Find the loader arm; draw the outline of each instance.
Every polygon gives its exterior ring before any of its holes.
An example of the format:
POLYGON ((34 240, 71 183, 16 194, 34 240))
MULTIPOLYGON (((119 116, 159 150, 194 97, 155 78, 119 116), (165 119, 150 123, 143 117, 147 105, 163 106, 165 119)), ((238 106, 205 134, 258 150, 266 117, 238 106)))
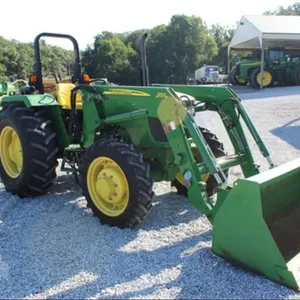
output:
POLYGON ((244 153, 247 158, 248 163, 243 163, 241 167, 245 177, 248 177, 258 172, 257 168, 254 163, 252 156, 240 119, 242 119, 257 145, 261 153, 267 160, 271 168, 275 166, 271 158, 268 150, 255 127, 241 103, 241 101, 237 94, 232 89, 225 87, 213 87, 215 88, 200 86, 175 85, 153 84, 153 86, 161 87, 165 86, 171 87, 174 91, 190 95, 200 102, 205 104, 204 108, 200 106, 195 110, 198 112, 205 110, 216 111, 220 116, 225 128, 234 148, 236 154, 244 153))
POLYGON ((195 99, 199 99, 206 104, 206 109, 220 112, 217 107, 222 106, 222 112, 227 119, 221 115, 222 119, 227 125, 227 129, 236 151, 236 155, 217 160, 205 140, 193 118, 183 104, 182 100, 177 95, 174 89, 165 86, 159 87, 135 87, 134 91, 128 87, 122 87, 94 86, 94 93, 88 93, 83 85, 82 90, 84 95, 83 100, 84 125, 83 140, 84 147, 88 147, 94 143, 96 131, 101 131, 100 127, 109 124, 126 124, 125 127, 131 127, 135 119, 143 120, 149 116, 158 118, 166 137, 165 143, 171 150, 174 156, 174 160, 171 164, 176 165, 182 174, 188 189, 188 197, 193 204, 212 221, 215 214, 220 205, 213 205, 206 192, 206 184, 201 180, 201 175, 208 174, 213 174, 220 188, 220 193, 227 193, 231 188, 223 171, 233 166, 240 165, 243 169, 245 177, 249 177, 258 173, 238 116, 237 108, 231 104, 234 100, 236 105, 239 101, 236 95, 221 87, 213 97, 205 97, 207 92, 198 95, 197 89, 194 90, 195 99), (190 145, 192 140, 204 161, 199 164, 195 161, 190 145), (122 113, 117 114, 117 108, 118 99, 122 99, 122 113), (150 96, 153 102, 150 106, 145 100, 150 96), (127 99, 123 96, 132 94, 132 98, 127 99), (187 138, 186 131, 188 132, 191 138, 187 138), (127 106, 129 111, 124 111, 127 106))
POLYGON ((187 189, 188 198, 199 211, 205 214, 213 226, 212 250, 217 255, 236 264, 264 275, 273 280, 293 288, 299 288, 300 246, 298 235, 300 228, 299 222, 300 212, 300 159, 275 168, 264 144, 237 96, 229 88, 222 88, 178 86, 135 87, 94 86, 98 93, 83 92, 84 131, 81 144, 86 148, 92 145, 107 125, 122 125, 131 135, 133 144, 140 149, 144 155, 153 147, 158 151, 164 148, 171 151, 174 158, 167 163, 168 167, 175 166, 182 173, 187 189), (218 111, 236 152, 233 156, 217 159, 211 151, 189 112, 175 92, 188 93, 201 103, 201 110, 218 111), (261 174, 255 164, 242 127, 241 120, 246 124, 262 153, 269 161, 271 169, 261 174), (214 175, 218 183, 216 203, 209 198, 201 175, 209 173, 214 175), (165 140, 159 142, 154 140, 147 124, 149 118, 157 118, 164 132, 165 140), (242 167, 245 178, 236 180, 231 186, 222 171, 230 167, 239 165, 242 167), (200 164, 195 161, 191 148, 192 141, 203 159, 200 164), (186 136, 188 131, 190 138, 186 136))

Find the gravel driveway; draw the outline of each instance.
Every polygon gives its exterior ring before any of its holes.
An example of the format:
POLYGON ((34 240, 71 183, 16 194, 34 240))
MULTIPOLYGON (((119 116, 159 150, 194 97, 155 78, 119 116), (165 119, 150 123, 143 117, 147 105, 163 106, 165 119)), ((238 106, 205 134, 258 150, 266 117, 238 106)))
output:
MULTIPOLYGON (((26 298, 30 299, 53 298, 86 298, 124 298, 148 298, 152 299, 163 298, 181 299, 202 298, 253 299, 262 298, 277 299, 300 298, 299 294, 267 279, 234 267, 211 252, 211 225, 184 197, 177 196, 166 181, 155 185, 154 206, 150 214, 141 227, 133 230, 123 230, 101 225, 85 207, 86 203, 72 177, 60 174, 50 194, 33 199, 21 200, 5 192, 2 185, 0 193, 0 298, 26 298)), ((267 90, 260 92, 241 94, 244 105, 268 147, 276 164, 285 163, 300 156, 300 87, 267 90)), ((197 117, 199 123, 216 132, 228 151, 232 151, 219 119, 209 112, 197 117)), ((234 179, 241 173, 238 167, 231 171, 230 179, 234 179)), ((251 146, 257 158, 258 150, 251 139, 251 146)), ((260 158, 263 170, 267 166, 260 158)))

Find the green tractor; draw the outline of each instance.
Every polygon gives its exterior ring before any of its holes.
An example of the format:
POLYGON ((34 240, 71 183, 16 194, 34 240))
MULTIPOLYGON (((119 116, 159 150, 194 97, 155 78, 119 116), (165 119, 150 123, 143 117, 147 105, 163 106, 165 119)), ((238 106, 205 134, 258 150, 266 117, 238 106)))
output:
POLYGON ((228 87, 209 87, 186 85, 149 85, 147 70, 143 72, 144 86, 125 86, 107 85, 97 79, 91 80, 82 72, 77 41, 71 35, 40 33, 34 41, 36 63, 34 73, 30 75, 29 86, 22 89, 21 94, 2 97, 0 104, 3 108, 0 118, 0 177, 7 191, 22 198, 41 195, 49 189, 55 180, 58 166, 62 171, 74 173, 90 208, 103 224, 125 228, 132 228, 141 223, 150 212, 153 196, 153 182, 177 180, 193 205, 206 216, 213 226, 212 241, 212 253, 243 267, 250 269, 292 288, 299 289, 299 258, 300 176, 300 159, 275 167, 267 149, 236 94, 228 87), (39 47, 39 41, 42 36, 71 39, 74 46, 75 61, 71 83, 57 83, 55 95, 44 93, 42 69, 39 47), (197 126, 193 115, 207 111, 219 114, 235 152, 231 155, 227 155, 214 135, 197 126), (270 170, 261 173, 253 158, 244 130, 246 126, 270 165, 270 170), (227 171, 234 166, 240 166, 245 177, 228 184, 227 171), (185 94, 193 97, 184 101, 185 94))
POLYGON ((8 82, 6 81, 0 82, 0 97, 4 96, 5 95, 14 95, 17 93, 18 93, 19 88, 27 85, 26 81, 21 79, 19 79, 13 82, 8 82))
MULTIPOLYGON (((281 48, 273 48, 264 51, 265 58, 262 83, 264 88, 273 86, 275 82, 284 84, 295 85, 300 85, 300 54, 289 53, 281 48)), ((261 50, 253 51, 253 56, 240 59, 230 73, 230 82, 234 85, 246 85, 249 83, 252 87, 256 89, 260 88, 261 76, 261 50)))
POLYGON ((15 92, 15 90, 14 86, 12 86, 10 82, 2 81, 4 82, 0 82, 0 97, 4 95, 9 95, 15 92))
POLYGON ((238 61, 229 74, 229 82, 234 85, 247 85, 248 83, 249 78, 248 77, 244 78, 240 73, 241 64, 243 67, 245 63, 246 66, 250 64, 250 69, 252 64, 256 68, 260 66, 259 61, 260 63, 260 51, 258 50, 254 50, 251 56, 244 57, 240 57, 239 56, 238 61))

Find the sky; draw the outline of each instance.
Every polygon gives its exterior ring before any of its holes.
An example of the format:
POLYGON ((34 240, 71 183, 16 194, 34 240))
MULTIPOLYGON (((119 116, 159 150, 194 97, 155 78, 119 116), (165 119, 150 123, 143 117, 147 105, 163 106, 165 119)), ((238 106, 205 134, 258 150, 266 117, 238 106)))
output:
MULTIPOLYGON (((161 24, 168 24, 173 14, 198 15, 210 26, 217 23, 223 26, 230 26, 234 28, 243 15, 259 15, 268 10, 274 10, 281 6, 285 7, 296 2, 291 0, 255 0, 249 1, 227 0, 172 0, 153 0, 149 1, 127 0, 112 0, 108 1, 100 0, 75 1, 63 0, 50 0, 46 1, 40 0, 16 0, 12 1, 1 0, 0 35, 7 39, 15 39, 22 42, 32 42, 36 35, 42 32, 49 32, 70 34, 77 39, 80 49, 84 50, 88 44, 92 44, 95 36, 103 31, 122 32, 132 31, 138 29, 149 29, 161 24)), ((47 37, 46 42, 53 45, 61 46, 68 49, 72 49, 72 42, 47 37)))

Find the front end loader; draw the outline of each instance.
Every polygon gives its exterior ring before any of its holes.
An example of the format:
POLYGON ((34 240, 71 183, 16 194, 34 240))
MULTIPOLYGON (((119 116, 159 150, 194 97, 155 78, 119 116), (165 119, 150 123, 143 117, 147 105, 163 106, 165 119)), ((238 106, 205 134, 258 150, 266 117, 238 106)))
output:
POLYGON ((49 189, 55 179, 58 159, 62 159, 61 170, 75 173, 88 205, 103 224, 125 228, 132 228, 141 223, 150 211, 153 197, 153 182, 178 180, 186 190, 187 197, 199 211, 207 216, 213 227, 212 240, 212 251, 227 260, 256 272, 293 289, 299 289, 300 246, 299 235, 300 197, 300 159, 275 167, 267 149, 236 94, 230 88, 175 85, 118 86, 101 84, 90 80, 81 70, 77 40, 68 35, 41 33, 35 40, 36 62, 34 72, 30 77, 29 86, 23 89, 21 95, 4 96, 1 100, 2 111, 0 115, 0 175, 6 190, 20 197, 41 195, 49 189), (42 36, 68 38, 73 42, 75 57, 72 83, 58 83, 55 95, 44 93, 38 42, 42 36), (210 134, 198 127, 194 119, 194 113, 200 113, 206 111, 216 112, 220 117, 234 149, 234 154, 227 156, 224 150, 221 155, 216 155, 212 148, 213 143, 206 142, 210 134), (248 129, 263 155, 270 164, 270 170, 261 173, 254 161, 244 130, 245 125, 248 129), (244 176, 230 185, 227 176, 228 169, 240 165, 244 176), (196 101, 183 101, 177 93, 190 95, 196 101), (215 202, 211 196, 216 195, 215 202))

